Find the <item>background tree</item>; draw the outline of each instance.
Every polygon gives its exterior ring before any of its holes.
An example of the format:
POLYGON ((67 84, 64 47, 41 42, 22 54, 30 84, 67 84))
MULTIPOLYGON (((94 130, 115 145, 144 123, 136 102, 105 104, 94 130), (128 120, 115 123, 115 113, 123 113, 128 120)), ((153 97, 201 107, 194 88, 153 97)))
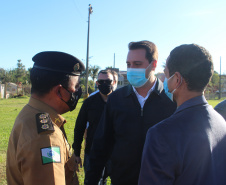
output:
POLYGON ((28 71, 27 69, 26 73, 24 77, 24 81, 23 84, 30 84, 31 83, 30 80, 30 72, 32 68, 28 68, 28 71))
POLYGON ((18 82, 22 82, 24 84, 25 83, 26 85, 26 78, 27 72, 24 65, 22 64, 20 59, 19 59, 17 64, 17 68, 15 70, 15 75, 17 82, 18 84, 18 82))
POLYGON ((213 85, 217 87, 219 87, 219 74, 215 71, 214 71, 211 81, 212 85, 213 85))
POLYGON ((215 70, 213 74, 213 75, 209 83, 206 88, 205 93, 207 99, 215 99, 217 89, 218 91, 219 89, 219 75, 215 70))
MULTIPOLYGON (((88 93, 90 94, 95 91, 95 86, 94 88, 95 82, 94 84, 93 80, 89 80, 88 83, 88 93)), ((82 89, 82 92, 86 93, 85 92, 85 85, 86 81, 85 77, 84 77, 80 79, 80 85, 82 89)))
POLYGON ((100 67, 96 65, 92 66, 90 64, 89 71, 89 75, 93 81, 93 83, 96 78, 97 80, 97 76, 100 69, 100 67))
POLYGON ((14 80, 13 75, 13 71, 12 70, 8 71, 2 68, 0 68, 0 80, 2 84, 4 84, 8 82, 13 82, 13 78, 14 80))
POLYGON ((5 83, 3 82, 5 78, 5 75, 6 71, 2 68, 0 68, 0 79, 1 83, 5 83))

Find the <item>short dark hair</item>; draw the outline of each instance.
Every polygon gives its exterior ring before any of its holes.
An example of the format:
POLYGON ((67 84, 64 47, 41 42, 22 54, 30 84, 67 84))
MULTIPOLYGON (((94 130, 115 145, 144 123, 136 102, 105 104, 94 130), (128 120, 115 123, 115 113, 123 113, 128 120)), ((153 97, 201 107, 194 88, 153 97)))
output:
POLYGON ((60 84, 65 87, 68 88, 68 85, 71 75, 65 74, 67 73, 62 73, 51 71, 44 70, 35 68, 32 68, 30 72, 30 78, 32 86, 31 89, 31 94, 35 93, 36 94, 39 96, 43 96, 48 93, 49 93, 52 88, 60 84))
POLYGON ((141 41, 135 42, 130 42, 128 46, 129 50, 141 49, 145 49, 146 51, 146 58, 148 59, 149 63, 150 63, 155 60, 157 61, 158 59, 158 50, 156 45, 152 42, 145 40, 141 41))
POLYGON ((108 70, 100 70, 98 74, 98 77, 100 73, 103 74, 110 74, 108 73, 112 74, 113 77, 112 71, 111 73, 111 70, 107 69, 108 70))
POLYGON ((213 65, 212 58, 210 54, 205 48, 195 44, 188 44, 190 45, 185 44, 177 47, 172 50, 168 59, 167 66, 169 70, 169 75, 172 76, 175 72, 179 72, 182 76, 187 84, 188 90, 193 91, 202 92, 205 88, 209 82, 212 76, 213 72, 213 65))
POLYGON ((112 70, 111 71, 111 72, 113 76, 114 81, 118 82, 118 73, 116 71, 112 70))

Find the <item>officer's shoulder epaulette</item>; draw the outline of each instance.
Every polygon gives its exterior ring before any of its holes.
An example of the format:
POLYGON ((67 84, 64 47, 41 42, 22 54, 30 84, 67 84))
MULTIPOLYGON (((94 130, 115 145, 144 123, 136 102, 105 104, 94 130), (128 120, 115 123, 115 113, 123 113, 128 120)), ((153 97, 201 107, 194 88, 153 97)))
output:
POLYGON ((36 122, 37 126, 38 134, 43 133, 50 133, 55 131, 53 130, 55 130, 51 119, 48 113, 40 113, 36 114, 36 122))

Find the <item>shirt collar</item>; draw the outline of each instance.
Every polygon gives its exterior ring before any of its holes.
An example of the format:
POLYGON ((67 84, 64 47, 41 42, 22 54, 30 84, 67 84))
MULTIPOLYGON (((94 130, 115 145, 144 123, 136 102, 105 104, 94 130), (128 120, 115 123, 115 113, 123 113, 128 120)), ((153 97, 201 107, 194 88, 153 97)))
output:
MULTIPOLYGON (((155 84, 153 86, 153 92, 157 94, 158 95, 162 92, 163 88, 163 83, 157 78, 156 77, 155 84)), ((128 87, 126 91, 124 96, 126 97, 130 95, 134 92, 133 87, 130 83, 127 87, 128 87)))
POLYGON ((185 109, 195 106, 203 104, 208 104, 207 100, 205 99, 204 95, 200 95, 202 96, 198 96, 190 99, 186 101, 176 109, 175 114, 179 112, 184 110, 185 109))
POLYGON ((49 114, 52 121, 59 127, 60 127, 66 123, 66 119, 65 119, 59 114, 51 107, 47 104, 39 100, 32 97, 31 97, 29 101, 28 105, 40 111, 41 112, 45 112, 49 114))
POLYGON ((152 91, 155 89, 156 83, 157 80, 155 78, 155 81, 153 85, 149 91, 148 92, 146 96, 147 97, 142 97, 137 91, 134 86, 132 86, 133 90, 137 96, 141 96, 142 98, 147 99, 152 91))

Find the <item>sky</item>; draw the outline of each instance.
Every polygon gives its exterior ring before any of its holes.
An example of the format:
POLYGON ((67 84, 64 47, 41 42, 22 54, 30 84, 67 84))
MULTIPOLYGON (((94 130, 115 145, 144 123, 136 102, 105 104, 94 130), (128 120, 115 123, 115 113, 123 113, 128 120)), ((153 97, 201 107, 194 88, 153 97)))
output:
POLYGON ((74 55, 86 64, 88 19, 88 5, 92 4, 93 12, 90 16, 89 63, 91 66, 98 65, 102 69, 114 65, 114 53, 115 55, 115 67, 121 70, 126 70, 126 59, 128 51, 128 43, 132 41, 148 40, 153 42, 158 46, 159 56, 156 72, 162 72, 166 60, 171 50, 182 44, 189 44, 194 43, 205 47, 211 54, 213 59, 215 71, 220 72, 220 57, 221 59, 221 73, 226 74, 226 1, 224 0, 169 0, 95 0, 18 0, 0 0, 0 67, 9 70, 17 67, 17 60, 20 60, 27 69, 33 66, 32 57, 36 54, 43 51, 62 51, 74 55))

